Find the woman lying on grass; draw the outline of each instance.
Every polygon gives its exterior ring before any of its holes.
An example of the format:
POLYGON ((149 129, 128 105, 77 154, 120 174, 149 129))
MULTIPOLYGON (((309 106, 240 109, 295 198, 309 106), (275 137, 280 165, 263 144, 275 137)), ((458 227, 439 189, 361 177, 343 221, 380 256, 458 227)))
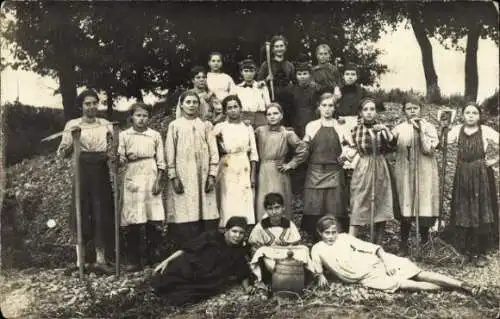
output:
POLYGON ((335 219, 330 216, 324 216, 317 222, 317 230, 322 240, 315 244, 310 252, 315 268, 315 272, 318 279, 318 285, 323 288, 328 286, 328 282, 324 274, 324 269, 333 273, 345 283, 359 283, 367 287, 393 293, 399 289, 415 291, 421 291, 440 290, 445 288, 462 290, 476 296, 480 291, 480 287, 466 283, 439 273, 424 271, 408 259, 396 256, 385 252, 382 247, 362 240, 345 233, 337 233, 335 219))
POLYGON ((182 249, 174 253, 155 268, 152 284, 154 291, 166 297, 171 305, 180 306, 195 303, 218 293, 229 283, 234 279, 239 280, 247 293, 252 293, 256 290, 250 283, 251 273, 246 258, 247 250, 243 243, 247 222, 245 217, 234 216, 227 221, 225 232, 212 231, 204 233, 186 243, 182 249))

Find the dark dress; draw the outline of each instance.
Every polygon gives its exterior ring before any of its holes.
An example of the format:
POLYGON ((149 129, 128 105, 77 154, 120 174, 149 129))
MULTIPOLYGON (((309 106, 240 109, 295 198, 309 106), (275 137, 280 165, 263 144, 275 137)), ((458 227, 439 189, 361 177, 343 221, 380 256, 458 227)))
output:
POLYGON ((223 233, 215 232, 206 232, 186 243, 182 248, 183 254, 170 262, 163 274, 156 273, 152 279, 152 287, 158 293, 165 296, 172 305, 180 306, 196 302, 219 293, 226 285, 235 279, 239 282, 246 278, 250 278, 251 274, 246 258, 248 251, 247 246, 227 246, 223 233))
POLYGON ((485 162, 485 154, 481 127, 477 132, 470 135, 465 134, 463 126, 459 132, 458 145, 457 165, 455 174, 451 208, 451 215, 452 225, 456 226, 460 234, 456 234, 461 238, 453 242, 464 244, 460 248, 470 253, 484 253, 487 249, 496 244, 496 236, 492 236, 493 234, 497 235, 497 227, 494 225, 498 223, 498 207, 496 187, 492 168, 487 166, 485 162))
POLYGON ((351 85, 345 85, 341 88, 341 92, 342 96, 339 102, 338 108, 336 109, 336 113, 340 116, 357 116, 359 112, 360 106, 361 101, 367 94, 366 90, 361 87, 361 86, 357 84, 351 85))
MULTIPOLYGON (((290 125, 291 117, 290 119, 291 111, 291 102, 287 93, 288 88, 296 82, 295 71, 294 65, 289 61, 285 60, 281 61, 277 61, 273 59, 271 62, 271 68, 273 76, 274 101, 280 104, 284 111, 282 124, 286 126, 290 125)), ((269 73, 268 65, 266 60, 261 66, 257 75, 257 80, 265 80, 269 73)), ((268 89, 271 95, 271 88, 268 89)))
POLYGON ((319 87, 319 91, 324 92, 333 92, 335 87, 340 85, 341 81, 341 76, 339 71, 337 67, 330 63, 323 64, 319 64, 313 67, 311 74, 313 80, 319 87))
POLYGON ((289 116, 290 120, 290 124, 293 128, 295 132, 300 138, 304 138, 304 132, 306 124, 317 118, 315 112, 316 110, 317 88, 311 85, 296 85, 291 87, 287 91, 287 99, 290 101, 291 107, 289 116))
POLYGON ((322 126, 310 142, 308 165, 305 183, 304 198, 304 208, 302 224, 302 229, 312 235, 316 235, 316 223, 318 219, 325 215, 335 216, 337 218, 346 218, 347 214, 346 209, 344 172, 337 160, 342 151, 340 138, 334 127, 330 127, 322 126))

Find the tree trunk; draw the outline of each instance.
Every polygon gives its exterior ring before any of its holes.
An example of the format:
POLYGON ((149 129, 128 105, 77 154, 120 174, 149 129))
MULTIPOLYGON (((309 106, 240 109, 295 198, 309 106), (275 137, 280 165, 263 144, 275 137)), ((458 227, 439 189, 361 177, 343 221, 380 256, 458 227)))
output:
POLYGON ((143 97, 140 87, 138 87, 135 89, 134 96, 137 100, 137 102, 143 102, 143 97))
POLYGON ((60 92, 62 96, 62 100, 65 118, 67 121, 81 116, 81 109, 76 107, 76 96, 77 98, 76 79, 75 74, 74 65, 72 61, 61 61, 60 67, 58 71, 58 74, 60 86, 60 92))
POLYGON ((108 120, 112 121, 113 109, 113 92, 111 88, 109 88, 106 90, 107 100, 107 116, 108 120))
POLYGON ((143 85, 144 79, 144 70, 145 72, 144 66, 137 66, 136 68, 137 72, 136 74, 135 81, 133 89, 133 95, 137 100, 137 102, 143 102, 143 96, 141 90, 143 88, 144 84, 143 85))
POLYGON ((439 101, 441 96, 438 80, 433 61, 432 46, 429 39, 426 34, 425 27, 421 18, 421 14, 419 10, 411 7, 409 16, 414 33, 417 41, 421 50, 424 73, 426 81, 426 87, 427 91, 426 93, 427 99, 430 103, 439 101))
POLYGON ((467 37, 467 41, 465 61, 465 88, 464 95, 467 101, 476 101, 478 92, 478 70, 477 59, 478 43, 480 32, 480 25, 476 23, 472 23, 470 26, 467 37))

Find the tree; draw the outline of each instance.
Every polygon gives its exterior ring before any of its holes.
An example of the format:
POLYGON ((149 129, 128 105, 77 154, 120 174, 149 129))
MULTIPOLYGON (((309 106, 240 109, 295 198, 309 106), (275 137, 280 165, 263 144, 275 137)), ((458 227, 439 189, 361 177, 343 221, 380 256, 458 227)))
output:
POLYGON ((475 101, 477 99, 478 87, 478 75, 477 58, 478 42, 480 38, 484 39, 488 38, 494 41, 498 47, 498 12, 493 2, 452 2, 443 7, 443 4, 433 4, 432 11, 440 13, 434 18, 434 28, 431 29, 432 35, 447 47, 465 52, 465 76, 464 95, 467 100, 475 101), (466 38, 466 45, 464 49, 459 40, 466 38))
POLYGON ((4 9, 6 14, 12 14, 16 18, 5 26, 4 36, 13 46, 14 57, 19 61, 11 66, 32 70, 42 75, 50 75, 58 78, 60 87, 58 91, 62 94, 65 117, 69 119, 79 116, 81 112, 75 108, 76 90, 77 86, 85 86, 108 91, 108 115, 112 106, 113 96, 121 95, 142 100, 142 91, 149 92, 166 86, 165 81, 168 63, 167 54, 174 56, 177 38, 170 33, 168 26, 168 20, 161 16, 161 11, 153 11, 146 5, 115 3, 110 2, 97 4, 77 2, 66 3, 60 2, 10 2, 4 9), (134 23, 123 23, 129 21, 134 23))
POLYGON ((290 39, 288 56, 292 59, 304 51, 311 52, 318 43, 330 43, 336 56, 343 56, 361 66, 360 81, 365 84, 374 84, 377 76, 386 71, 386 66, 377 63, 378 51, 366 43, 378 40, 384 23, 376 17, 379 4, 373 3, 288 3, 284 11, 284 3, 179 3, 101 2, 97 3, 69 2, 11 2, 4 10, 15 15, 15 22, 9 23, 4 35, 14 46, 14 54, 20 62, 17 66, 58 77, 66 117, 71 118, 80 115, 74 104, 77 86, 83 85, 105 90, 108 94, 108 112, 112 104, 113 97, 121 95, 142 100, 142 92, 155 92, 159 89, 174 88, 187 82, 189 69, 194 64, 206 65, 207 54, 213 50, 221 50, 226 58, 225 71, 238 78, 237 62, 250 54, 260 63, 265 59, 261 49, 273 34, 282 33, 290 39))
POLYGON ((4 7, 4 14, 14 14, 16 21, 8 23, 3 36, 13 44, 14 57, 20 62, 13 66, 33 70, 42 75, 49 75, 59 78, 59 90, 62 95, 65 117, 69 119, 79 116, 75 107, 76 91, 76 82, 75 69, 81 56, 82 49, 90 44, 79 26, 80 22, 86 14, 87 6, 83 6, 79 3, 35 2, 8 2, 4 7))
POLYGON ((408 9, 408 16, 415 36, 421 50, 423 68, 426 81, 426 97, 429 102, 435 102, 439 100, 441 96, 437 73, 434 66, 432 46, 427 34, 426 23, 423 15, 422 4, 416 3, 410 3, 408 9))

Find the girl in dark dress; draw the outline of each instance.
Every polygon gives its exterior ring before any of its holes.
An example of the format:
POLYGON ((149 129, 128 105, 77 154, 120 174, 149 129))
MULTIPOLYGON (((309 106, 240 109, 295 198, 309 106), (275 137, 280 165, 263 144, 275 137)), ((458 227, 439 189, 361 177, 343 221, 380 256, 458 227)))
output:
POLYGON ((335 106, 335 99, 332 93, 325 93, 319 98, 318 107, 320 118, 307 124, 303 141, 306 145, 307 151, 307 170, 304 187, 304 208, 301 227, 312 237, 316 237, 316 222, 324 215, 330 215, 336 218, 338 229, 343 232, 347 231, 349 225, 346 207, 346 188, 342 161, 344 157, 352 158, 354 151, 351 136, 334 118, 335 106))
MULTIPOLYGON (((289 117, 291 106, 286 89, 296 82, 294 65, 286 59, 286 52, 288 44, 287 40, 282 35, 273 36, 270 41, 272 58, 271 59, 271 68, 273 80, 274 96, 274 100, 271 102, 276 102, 281 105, 284 110, 284 114, 283 125, 288 126, 291 120, 289 117)), ((268 81, 272 78, 269 73, 269 67, 266 61, 262 63, 257 75, 257 80, 261 81, 263 80, 268 81)), ((271 88, 269 90, 271 93, 271 88)))
POLYGON ((312 78, 315 83, 319 86, 317 91, 323 92, 327 92, 334 93, 336 100, 341 98, 340 86, 342 80, 338 68, 331 63, 333 55, 331 48, 326 44, 319 44, 316 49, 316 56, 318 64, 312 68, 312 78))
POLYGON ((484 266, 485 261, 483 256, 488 248, 492 247, 496 242, 498 234, 498 207, 496 187, 492 168, 498 161, 499 133, 490 127, 480 124, 480 108, 474 104, 468 104, 463 110, 464 124, 453 127, 450 131, 448 137, 448 143, 458 143, 457 165, 455 174, 451 210, 451 226, 456 228, 456 235, 458 240, 453 241, 464 245, 460 247, 477 266, 484 266), (492 145, 497 147, 490 152, 492 145))
POLYGON ((245 217, 233 216, 227 221, 224 234, 215 231, 206 232, 186 243, 181 250, 177 251, 157 266, 152 281, 153 288, 157 293, 165 296, 173 306, 180 306, 198 302, 218 293, 229 283, 235 279, 241 282, 243 287, 247 293, 253 293, 255 289, 251 282, 251 273, 247 261, 248 248, 243 243, 247 222, 245 217))
MULTIPOLYGON (((108 163, 109 137, 112 133, 112 124, 106 120, 97 117, 98 94, 92 90, 85 90, 77 98, 77 105, 82 111, 82 117, 68 121, 65 127, 63 136, 57 152, 58 156, 63 157, 69 156, 72 152, 73 141, 71 130, 81 128, 81 134, 80 138, 81 152, 79 161, 80 167, 80 194, 82 225, 82 233, 85 250, 78 254, 86 264, 95 261, 92 267, 101 272, 108 273, 114 270, 107 263, 113 254, 114 248, 113 236, 114 222, 113 212, 114 208, 110 174, 108 163)), ((73 200, 70 215, 70 222, 74 234, 76 235, 76 211, 73 200)), ((73 197, 75 194, 75 185, 73 180, 73 197)))

